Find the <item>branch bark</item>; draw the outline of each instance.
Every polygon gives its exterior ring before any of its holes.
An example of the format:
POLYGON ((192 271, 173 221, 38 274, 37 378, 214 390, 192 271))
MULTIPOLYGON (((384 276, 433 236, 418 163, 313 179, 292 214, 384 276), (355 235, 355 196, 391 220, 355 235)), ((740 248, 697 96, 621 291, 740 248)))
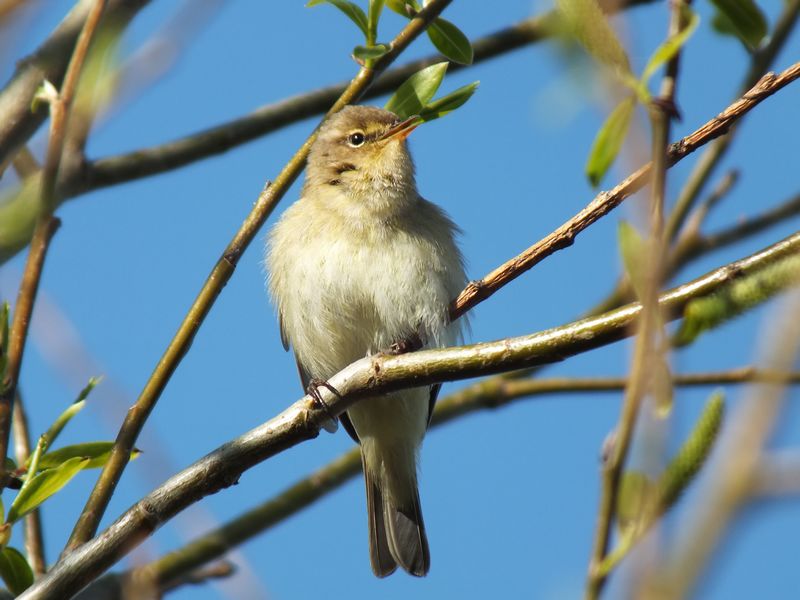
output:
MULTIPOLYGON (((19 597, 26 600, 67 597, 84 587, 169 519, 193 503, 237 482, 242 473, 256 464, 304 441, 315 438, 331 413, 338 416, 359 399, 402 389, 549 363, 617 341, 631 334, 642 307, 634 303, 600 316, 579 321, 531 335, 462 347, 420 351, 399 356, 377 355, 359 360, 332 377, 329 382, 342 395, 336 395, 324 388, 320 390, 328 409, 323 411, 311 397, 304 396, 273 419, 225 444, 174 476, 128 510, 101 534, 67 554, 42 578, 19 597)), ((724 266, 662 295, 660 302, 666 318, 676 319, 689 300, 712 293, 720 287, 800 250, 800 237, 798 233, 751 256, 724 266)))

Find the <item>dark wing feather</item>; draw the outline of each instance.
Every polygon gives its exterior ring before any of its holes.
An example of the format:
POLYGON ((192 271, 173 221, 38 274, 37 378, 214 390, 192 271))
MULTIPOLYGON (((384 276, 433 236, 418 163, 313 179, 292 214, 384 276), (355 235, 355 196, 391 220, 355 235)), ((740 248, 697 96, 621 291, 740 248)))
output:
POLYGON ((430 392, 429 405, 428 424, 429 426, 431 421, 435 405, 437 399, 442 386, 442 383, 431 385, 430 392))

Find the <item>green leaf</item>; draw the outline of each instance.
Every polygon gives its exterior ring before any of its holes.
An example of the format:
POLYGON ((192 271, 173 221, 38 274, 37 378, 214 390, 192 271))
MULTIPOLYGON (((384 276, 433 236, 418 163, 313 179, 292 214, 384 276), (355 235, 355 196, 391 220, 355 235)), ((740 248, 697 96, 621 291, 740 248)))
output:
POLYGON ((416 0, 386 0, 385 4, 392 11, 406 18, 411 18, 406 8, 407 5, 411 6, 412 11, 417 12, 422 9, 421 8, 416 0))
POLYGON ((709 455, 718 436, 724 414, 724 395, 720 390, 711 395, 690 435, 670 462, 658 482, 660 513, 668 510, 683 493, 702 467, 709 455))
POLYGON ((712 4, 718 9, 712 21, 712 27, 720 33, 736 36, 750 51, 757 49, 768 32, 768 25, 764 15, 756 3, 752 0, 711 0, 712 4))
POLYGON ((439 52, 454 62, 468 65, 473 63, 473 49, 469 39, 459 28, 452 23, 442 18, 437 18, 428 27, 427 32, 430 39, 439 52))
POLYGON ((369 39, 369 26, 367 16, 361 8, 352 2, 345 0, 310 0, 305 6, 312 7, 322 4, 329 4, 335 6, 358 26, 367 40, 369 39))
POLYGON ((0 574, 9 591, 15 596, 21 595, 26 589, 32 585, 34 579, 32 570, 24 556, 16 549, 9 547, 4 547, 0 553, 0 574))
POLYGON ((679 33, 669 38, 658 47, 651 56, 643 72, 641 79, 642 83, 646 85, 653 73, 663 64, 673 58, 678 51, 686 42, 696 29, 699 23, 699 15, 683 4, 684 12, 685 26, 679 33))
POLYGON ((568 30, 593 58, 602 64, 621 73, 632 75, 629 59, 617 36, 596 0, 556 0, 556 7, 568 30))
POLYGON ((369 46, 374 45, 377 39, 377 30, 381 12, 382 12, 385 0, 369 0, 368 15, 368 22, 367 45, 369 46))
MULTIPOLYGON (((56 468, 68 460, 78 457, 91 459, 81 468, 86 469, 102 467, 106 463, 115 442, 105 441, 89 442, 66 446, 45 454, 39 460, 39 469, 42 470, 56 468)), ((140 450, 134 450, 131 454, 131 460, 135 459, 140 454, 140 450)))
POLYGON ((35 509, 43 502, 62 488, 79 472, 88 464, 91 458, 76 457, 66 461, 56 468, 44 471, 27 480, 15 498, 9 510, 7 518, 7 523, 14 523, 28 513, 35 509))
POLYGON ((68 422, 79 412, 84 408, 86 399, 95 387, 102 381, 102 377, 91 377, 88 383, 81 391, 76 399, 56 420, 44 434, 48 445, 52 445, 68 422))
POLYGON ((652 391, 655 402, 656 413, 659 418, 666 418, 671 412, 673 407, 674 393, 673 380, 671 370, 667 361, 663 353, 659 353, 654 359, 651 367, 653 371, 652 376, 652 391))
POLYGON ((623 536, 632 529, 637 528, 642 518, 651 505, 657 489, 655 483, 644 473, 637 471, 625 471, 622 476, 618 489, 616 510, 617 524, 623 536))
POLYGON ((645 243, 636 228, 626 221, 622 220, 618 226, 618 242, 621 256, 626 273, 631 284, 639 298, 643 297, 646 273, 645 272, 646 248, 645 243))
POLYGON ((635 97, 629 97, 621 102, 611 113, 599 131, 594 141, 587 160, 586 171, 588 178, 593 186, 598 186, 603 177, 613 163, 620 150, 630 125, 634 113, 635 103, 635 97))
POLYGON ((441 83, 448 66, 448 62, 441 62, 425 68, 414 74, 401 84, 385 106, 386 110, 393 112, 403 119, 419 113, 428 102, 433 98, 441 83))
POLYGON ((479 85, 479 81, 475 81, 460 88, 426 105, 419 113, 420 117, 423 122, 431 121, 437 119, 458 108, 469 100, 479 85))
POLYGON ((390 46, 383 44, 379 44, 372 46, 356 46, 353 50, 353 55, 362 60, 372 60, 380 57, 389 52, 390 46))

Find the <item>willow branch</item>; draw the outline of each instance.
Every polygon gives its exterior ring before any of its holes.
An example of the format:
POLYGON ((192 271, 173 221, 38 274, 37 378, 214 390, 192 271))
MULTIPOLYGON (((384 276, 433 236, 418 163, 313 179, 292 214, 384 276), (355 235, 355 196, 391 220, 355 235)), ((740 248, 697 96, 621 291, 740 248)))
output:
MULTIPOLYGON (((223 252, 135 403, 128 412, 118 434, 112 451, 73 530, 67 545, 67 550, 72 549, 91 538, 95 533, 123 471, 128 463, 131 452, 145 422, 174 372, 189 349, 193 339, 222 290, 232 275, 240 257, 287 190, 303 170, 308 152, 316 136, 316 129, 279 173, 274 182, 263 190, 250 213, 223 252)), ((375 61, 373 68, 363 67, 330 109, 330 115, 350 103, 357 101, 379 74, 388 67, 427 26, 429 22, 440 14, 452 0, 433 0, 408 23, 392 42, 390 51, 375 61)))
MULTIPOLYGON (((300 511, 341 486, 359 473, 361 466, 359 449, 354 448, 267 501, 233 519, 227 523, 147 565, 136 569, 150 574, 158 586, 168 586, 174 580, 180 581, 184 573, 190 572, 224 555, 233 548, 262 533, 300 511)), ((437 402, 432 418, 431 429, 455 421, 465 415, 480 411, 498 409, 519 400, 559 394, 573 394, 577 392, 617 393, 625 388, 628 379, 624 377, 594 377, 590 378, 551 378, 508 381, 492 378, 484 380, 451 394, 437 402)), ((675 375, 673 382, 675 386, 690 387, 748 383, 769 377, 768 373, 762 372, 751 366, 724 371, 675 375)), ((800 383, 800 372, 791 375, 791 383, 800 383)))
MULTIPOLYGON (((128 510, 102 533, 65 555, 51 570, 20 597, 27 600, 68 597, 88 584, 174 515, 203 498, 237 482, 242 473, 257 464, 304 441, 315 438, 332 414, 339 415, 361 399, 404 389, 550 363, 617 341, 631 335, 641 311, 641 305, 634 303, 602 315, 530 335, 467 346, 419 351, 398 356, 380 354, 362 359, 350 365, 328 380, 340 395, 321 389, 327 409, 322 410, 314 399, 306 395, 269 421, 220 447, 171 478, 128 510)), ((717 289, 800 250, 799 233, 744 259, 729 264, 663 294, 659 300, 666 319, 678 318, 690 299, 711 294, 717 289)))
MULTIPOLYGON (((44 80, 51 81, 57 88, 61 85, 76 43, 93 5, 93 0, 81 0, 39 48, 32 54, 20 60, 13 78, 0 92, 0 164, 4 164, 18 148, 25 144, 47 117, 47 111, 44 107, 31 112, 31 104, 38 89, 44 80)), ((109 0, 105 19, 123 23, 130 21, 149 0, 109 0)))
MULTIPOLYGON (((601 192, 581 211, 547 236, 515 257, 496 268, 480 280, 471 282, 450 305, 450 318, 456 319, 553 253, 572 245, 576 236, 598 220, 609 213, 626 199, 646 185, 652 171, 652 163, 647 163, 609 191, 601 192)), ((800 61, 779 74, 767 73, 749 91, 719 114, 685 137, 669 147, 667 166, 671 167, 703 145, 727 133, 736 121, 765 99, 785 86, 800 77, 800 61)))
POLYGON ((95 0, 80 33, 70 60, 62 87, 57 97, 50 101, 51 121, 50 135, 41 184, 39 212, 16 303, 10 331, 8 355, 8 367, 0 396, 0 469, 4 469, 4 463, 7 453, 13 404, 27 338, 28 328, 49 243, 59 224, 53 213, 55 206, 57 176, 63 155, 69 116, 81 71, 93 36, 103 12, 106 0, 95 0))

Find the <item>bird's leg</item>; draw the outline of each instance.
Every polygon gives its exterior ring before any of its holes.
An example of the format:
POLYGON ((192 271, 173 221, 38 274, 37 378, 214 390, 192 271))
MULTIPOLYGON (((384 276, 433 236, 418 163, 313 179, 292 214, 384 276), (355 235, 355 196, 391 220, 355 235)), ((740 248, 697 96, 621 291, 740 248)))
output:
POLYGON ((337 389, 326 381, 321 379, 311 378, 306 388, 306 393, 313 398, 315 402, 319 405, 329 418, 321 424, 325 430, 330 433, 336 432, 338 428, 338 421, 335 415, 331 412, 329 407, 322 397, 319 391, 319 387, 324 387, 330 391, 341 400, 342 396, 337 389))

